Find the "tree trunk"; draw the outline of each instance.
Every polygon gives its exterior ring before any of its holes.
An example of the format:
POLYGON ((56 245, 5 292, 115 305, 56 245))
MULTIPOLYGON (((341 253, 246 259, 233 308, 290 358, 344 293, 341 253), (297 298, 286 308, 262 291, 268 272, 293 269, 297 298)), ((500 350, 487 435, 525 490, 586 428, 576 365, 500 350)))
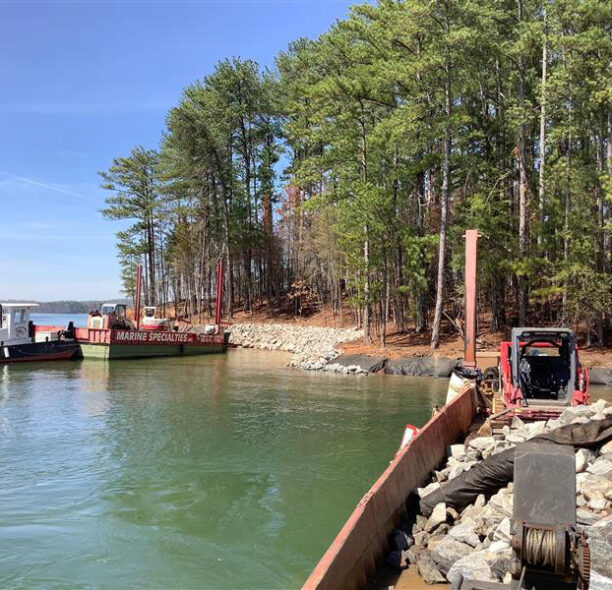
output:
POLYGON ((234 297, 233 290, 233 267, 230 247, 231 243, 229 205, 227 197, 224 195, 223 202, 224 224, 224 246, 226 261, 225 282, 226 286, 225 290, 226 294, 226 314, 228 318, 232 318, 233 312, 234 297))
POLYGON ((591 337, 591 319, 590 315, 587 315, 586 320, 586 327, 585 342, 585 346, 586 348, 590 348, 592 344, 591 337))
MULTIPOLYGON (((364 341, 367 344, 371 344, 372 340, 370 323, 371 307, 370 278, 370 243, 369 228, 367 220, 364 225, 364 242, 363 253, 364 271, 364 300, 363 319, 364 341)), ((361 117, 360 121, 361 131, 361 171, 364 182, 366 182, 368 174, 367 165, 367 142, 365 118, 365 111, 363 103, 361 101, 361 117)))
POLYGON ((369 229, 366 223, 364 227, 365 240, 364 241, 364 300, 363 319, 364 341, 366 344, 370 344, 372 340, 371 336, 370 315, 371 308, 370 295, 370 254, 369 229))
MULTIPOLYGON (((609 176, 612 176, 612 106, 610 106, 608 110, 607 121, 607 152, 606 156, 607 164, 607 172, 609 176)), ((604 232, 604 267, 606 272, 610 272, 610 259, 609 255, 610 249, 610 233, 607 228, 604 232)), ((605 212, 604 216, 606 221, 609 222, 610 218, 610 207, 609 203, 605 203, 605 212)))
MULTIPOLYGON (((569 257, 569 234, 570 218, 571 196, 571 178, 572 156, 571 132, 567 140, 567 150, 566 189, 564 197, 564 227, 563 256, 566 269, 567 268, 569 257)), ((569 283, 567 277, 564 282, 562 302, 562 320, 564 324, 567 322, 567 307, 569 283)))
POLYGON ((539 168, 538 203, 539 211, 540 229, 537 240, 538 246, 538 252, 543 256, 543 247, 542 238, 544 234, 545 213, 544 209, 545 205, 545 175, 546 153, 546 95, 547 73, 547 62, 548 58, 547 53, 548 34, 547 27, 547 16, 546 9, 544 9, 544 15, 542 55, 541 93, 540 116, 539 158, 539 168))
POLYGON ((272 251, 273 247, 273 220, 272 199, 270 194, 263 195, 263 224, 265 240, 265 292, 268 309, 270 310, 272 305, 272 287, 275 283, 274 278, 274 274, 273 255, 272 251))
MULTIPOLYGON (((394 249, 395 259, 395 286, 393 299, 394 307, 394 318, 396 326, 396 330, 400 333, 405 333, 404 302, 404 297, 400 290, 403 284, 403 249, 401 239, 401 234, 397 226, 399 219, 400 212, 398 200, 400 186, 399 179, 396 178, 393 183, 393 204, 396 221, 394 224, 394 231, 395 245, 394 249)), ((397 150, 394 155, 394 167, 397 167, 398 161, 397 150)))
MULTIPOLYGON (((525 61, 522 53, 519 59, 519 75, 518 104, 522 121, 519 125, 518 131, 517 156, 519 171, 519 256, 523 261, 527 255, 528 231, 528 218, 526 156, 526 126, 524 122, 525 92, 525 61)), ((527 288, 525 275, 521 274, 518 278, 519 296, 519 324, 522 326, 526 325, 527 309, 527 288)), ((517 0, 518 8, 518 21, 523 22, 523 0, 517 0)))
MULTIPOLYGON (((446 73, 445 90, 445 113, 446 119, 443 146, 442 173, 442 186, 440 204, 440 219, 436 292, 436 301, 430 348, 434 350, 439 346, 441 322, 444 304, 444 283, 448 208, 450 184, 450 171, 451 137, 450 121, 452 100, 451 95, 451 76, 450 59, 447 54, 445 69, 446 73)), ((447 16, 447 34, 448 32, 448 14, 447 16)))
MULTIPOLYGON (((425 289, 419 285, 416 290, 415 330, 418 334, 428 329, 428 314, 429 310, 428 301, 429 299, 426 285, 425 289)), ((417 208, 416 223, 416 230, 419 237, 425 236, 425 224, 424 213, 426 208, 425 203, 426 198, 425 189, 425 174, 421 172, 417 175, 416 190, 416 204, 417 208)), ((428 272, 428 263, 423 251, 418 254, 424 270, 423 275, 427 285, 429 285, 428 272)))
MULTIPOLYGON (((605 266, 604 207, 604 201, 603 188, 599 180, 596 183, 597 219, 597 242, 598 246, 597 261, 597 271, 603 275, 605 271, 605 266)), ((603 136, 596 134, 593 139, 596 147, 596 156, 598 173, 601 175, 606 171, 606 165, 604 159, 604 153, 603 136)), ((598 338, 598 347, 603 347, 603 317, 601 312, 598 312, 595 317, 595 326, 598 338)))
POLYGON ((608 174, 612 176, 612 106, 610 106, 608 111, 607 128, 607 164, 608 174))
POLYGON ((386 343, 386 325, 388 320, 389 314, 390 288, 390 282, 388 270, 387 257, 385 252, 384 275, 384 280, 385 290, 383 299, 381 303, 381 307, 380 311, 381 317, 380 343, 381 347, 385 347, 386 343))

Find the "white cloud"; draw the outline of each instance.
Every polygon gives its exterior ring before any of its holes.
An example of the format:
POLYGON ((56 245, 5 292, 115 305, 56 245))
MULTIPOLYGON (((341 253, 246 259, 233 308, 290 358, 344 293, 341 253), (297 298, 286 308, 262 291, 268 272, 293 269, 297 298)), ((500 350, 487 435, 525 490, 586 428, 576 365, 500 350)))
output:
POLYGON ((46 182, 44 182, 34 178, 24 177, 16 175, 0 170, 0 175, 3 175, 13 180, 30 185, 46 189, 54 192, 99 204, 102 205, 102 200, 75 192, 66 188, 62 185, 58 185, 46 182))

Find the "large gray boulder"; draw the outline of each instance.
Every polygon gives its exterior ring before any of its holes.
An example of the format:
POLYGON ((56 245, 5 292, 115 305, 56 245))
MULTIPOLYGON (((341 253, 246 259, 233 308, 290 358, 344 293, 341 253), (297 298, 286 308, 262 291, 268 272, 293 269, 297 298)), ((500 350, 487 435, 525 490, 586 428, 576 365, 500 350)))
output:
POLYGON ((576 513, 576 517, 577 523, 581 525, 588 526, 596 524, 600 519, 599 515, 595 514, 589 510, 581 509, 577 509, 576 513))
POLYGON ((428 584, 446 583, 446 578, 439 570, 429 554, 426 552, 420 552, 416 559, 416 564, 417 572, 422 579, 428 584))
POLYGON ((453 583, 460 574, 466 579, 486 581, 495 581, 496 579, 492 572, 489 564, 481 552, 475 554, 466 556, 460 559, 454 563, 448 572, 447 578, 449 582, 453 583))
POLYGON ((593 414, 598 411, 591 405, 583 405, 581 406, 569 407, 564 410, 561 414, 558 419, 561 424, 565 425, 569 424, 573 422, 578 418, 585 418, 588 420, 593 414))
POLYGON ((530 437, 536 436, 542 434, 546 432, 546 421, 537 421, 527 424, 525 427, 530 437))
POLYGON ((590 578, 589 590, 612 590, 612 578, 605 577, 601 575, 597 572, 592 570, 590 578))
POLYGON ((494 541, 489 547, 482 551, 482 555, 489 564, 493 573, 497 579, 502 580, 510 568, 512 560, 512 549, 507 541, 494 541))
POLYGON ((581 448, 576 453, 576 473, 580 473, 586 470, 588 466, 595 458, 595 453, 587 449, 581 448))
POLYGON ((510 518, 506 517, 498 525, 493 532, 493 541, 510 541, 511 527, 511 523, 510 518))
POLYGON ((426 532, 430 532, 436 529, 441 524, 446 522, 447 518, 446 503, 438 503, 434 508, 429 518, 426 523, 424 528, 426 532))
POLYGON ((417 488, 417 494, 422 498, 426 497, 428 495, 441 487, 439 482, 433 482, 423 488, 417 488))
POLYGON ((602 456, 595 460, 587 469, 588 472, 599 476, 607 478, 612 481, 612 462, 606 458, 602 456))
POLYGON ((593 526, 589 527, 587 530, 591 555, 591 568, 604 577, 612 578, 612 516, 608 516, 607 518, 601 519, 593 526))
POLYGON ((449 536, 462 543, 475 547, 480 543, 480 539, 474 530, 472 524, 468 522, 463 522, 450 529, 449 536))
POLYGON ((479 437, 472 439, 468 444, 468 448, 478 451, 483 454, 488 450, 494 448, 496 444, 495 439, 491 436, 487 437, 479 437))
POLYGON ((605 493, 609 490, 612 484, 608 479, 596 474, 587 473, 579 473, 576 478, 577 490, 584 495, 587 500, 590 500, 597 497, 605 497, 605 493))
POLYGON ((449 456, 456 459, 460 459, 466 455, 465 444, 454 444, 449 446, 448 450, 449 456))
POLYGON ((454 563, 463 557, 472 554, 473 550, 469 545, 460 542, 452 538, 447 536, 431 551, 431 557, 440 572, 446 575, 454 563))
POLYGON ((496 510, 504 516, 509 517, 513 516, 513 494, 506 488, 502 488, 499 492, 491 497, 489 503, 490 510, 496 510))

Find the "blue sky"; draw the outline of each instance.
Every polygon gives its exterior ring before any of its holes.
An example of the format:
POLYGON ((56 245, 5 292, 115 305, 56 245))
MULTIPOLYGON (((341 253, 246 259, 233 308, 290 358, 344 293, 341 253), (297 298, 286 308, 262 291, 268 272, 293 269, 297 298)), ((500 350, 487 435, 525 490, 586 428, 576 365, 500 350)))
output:
POLYGON ((108 167, 115 156, 126 155, 135 144, 151 148, 158 146, 167 110, 176 103, 183 87, 212 71, 217 60, 234 56, 253 58, 261 64, 271 66, 276 54, 299 36, 316 37, 347 12, 353 1, 286 0, 282 1, 122 2, 0 2, 0 253, 0 299, 104 299, 119 295, 120 286, 113 234, 120 226, 103 219, 99 212, 105 196, 96 173, 108 167))

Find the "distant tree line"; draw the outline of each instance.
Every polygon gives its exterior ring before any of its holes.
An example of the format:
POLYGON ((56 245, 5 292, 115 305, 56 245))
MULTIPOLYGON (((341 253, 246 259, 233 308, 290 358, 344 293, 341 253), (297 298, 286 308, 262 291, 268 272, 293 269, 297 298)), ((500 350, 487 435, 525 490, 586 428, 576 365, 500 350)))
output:
POLYGON ((442 330, 459 328, 462 296, 463 233, 466 228, 480 229, 479 308, 496 331, 515 324, 582 324, 588 341, 603 343, 611 306, 612 90, 612 3, 604 0, 381 0, 376 4, 360 4, 317 40, 300 39, 278 56, 273 71, 263 70, 252 60, 233 59, 220 62, 213 72, 186 88, 167 116, 167 127, 157 151, 138 147, 101 174, 111 195, 103 212, 107 218, 133 220, 133 226, 117 235, 124 291, 133 294, 136 263, 145 261, 147 302, 183 301, 187 312, 212 313, 216 260, 225 261, 225 313, 240 305, 247 312, 263 301, 273 314, 285 293, 297 300, 302 292, 338 313, 347 300, 368 342, 377 337, 384 343, 388 321, 399 331, 430 330, 432 349, 438 346, 442 330))

